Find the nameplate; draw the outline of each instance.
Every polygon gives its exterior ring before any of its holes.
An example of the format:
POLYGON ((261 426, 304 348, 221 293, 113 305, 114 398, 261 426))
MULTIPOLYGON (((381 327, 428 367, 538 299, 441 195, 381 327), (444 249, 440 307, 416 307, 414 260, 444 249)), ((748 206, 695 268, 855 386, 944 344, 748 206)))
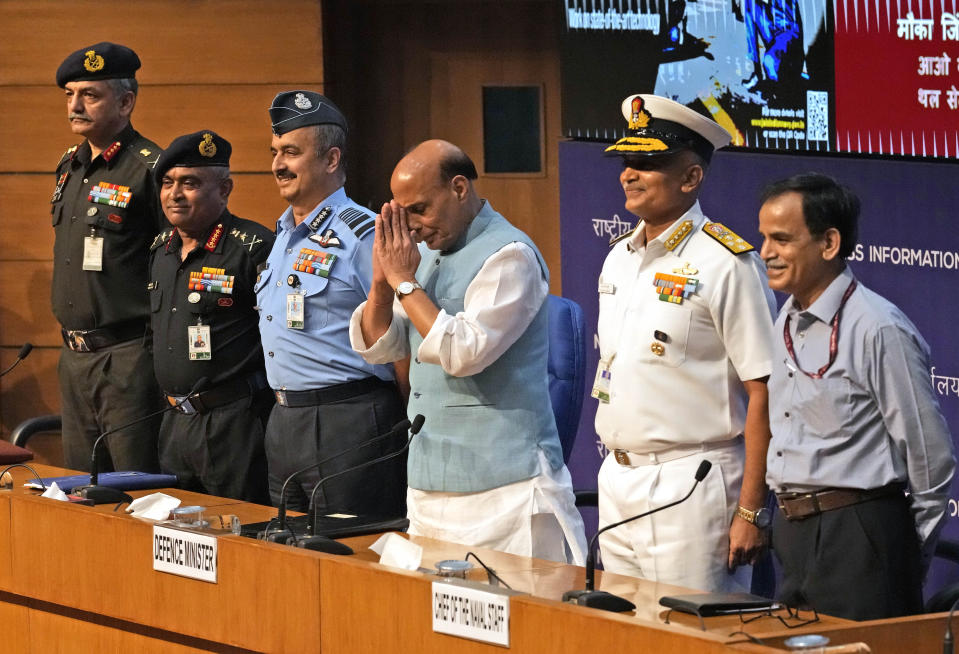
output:
POLYGON ((432 623, 434 632, 509 647, 509 594, 493 592, 446 581, 432 582, 432 623))
POLYGON ((160 526, 153 526, 153 569, 159 571, 217 584, 217 541, 216 537, 160 526))

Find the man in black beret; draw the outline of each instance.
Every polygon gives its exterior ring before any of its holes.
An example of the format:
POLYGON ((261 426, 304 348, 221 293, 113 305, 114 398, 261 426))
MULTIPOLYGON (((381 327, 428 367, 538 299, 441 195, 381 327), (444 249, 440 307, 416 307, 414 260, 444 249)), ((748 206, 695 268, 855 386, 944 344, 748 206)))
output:
MULTIPOLYGON (((136 54, 125 46, 104 42, 82 48, 67 57, 56 72, 56 83, 65 90, 68 116, 72 131, 85 139, 67 150, 59 162, 51 204, 52 222, 55 233, 52 309, 61 326, 64 343, 58 369, 61 390, 64 458, 67 468, 89 470, 92 444, 98 435, 146 416, 161 407, 150 355, 143 342, 149 315, 147 288, 150 243, 163 224, 157 201, 157 191, 152 172, 161 148, 132 129, 130 118, 136 103, 138 86, 134 74, 141 64, 136 54)), ((159 421, 157 417, 117 431, 107 439, 108 450, 115 469, 153 471, 157 469, 156 435, 159 421)))
MULTIPOLYGON (((306 510, 310 493, 319 478, 398 449, 405 440, 405 433, 372 445, 363 445, 405 418, 404 406, 395 386, 392 366, 367 364, 351 347, 348 336, 350 315, 366 299, 371 283, 374 214, 348 198, 344 190, 347 123, 343 115, 325 96, 306 90, 279 93, 271 104, 273 171, 281 195, 290 205, 278 221, 276 242, 256 288, 267 375, 277 399, 267 430, 266 443, 272 500, 278 503, 283 480, 296 470, 356 446, 354 451, 300 476, 290 496, 290 506, 306 510)), ((355 474, 343 475, 325 485, 319 499, 322 508, 388 516, 405 516, 405 457, 400 457, 355 474)))
POLYGON ((161 206, 172 228, 159 233, 152 247, 150 284, 152 339, 157 380, 172 406, 196 389, 200 392, 163 417, 159 440, 161 471, 176 474, 183 488, 265 504, 268 500, 263 434, 274 399, 266 381, 253 288, 259 267, 263 265, 274 241, 273 233, 261 224, 233 216, 226 206, 234 184, 229 171, 231 143, 209 129, 175 138, 160 157, 154 172, 159 185, 161 206), (205 388, 193 388, 205 377, 205 388))

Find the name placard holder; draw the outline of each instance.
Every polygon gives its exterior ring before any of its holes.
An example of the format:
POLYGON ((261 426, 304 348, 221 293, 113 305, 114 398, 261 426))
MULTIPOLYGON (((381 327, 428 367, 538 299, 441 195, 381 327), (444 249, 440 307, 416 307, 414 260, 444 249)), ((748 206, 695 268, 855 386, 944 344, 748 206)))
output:
POLYGON ((156 525, 153 529, 152 551, 153 569, 159 571, 217 584, 218 565, 217 548, 217 537, 156 525))
POLYGON ((434 632, 484 642, 509 648, 509 596, 513 593, 483 585, 455 580, 433 581, 431 589, 432 599, 432 623, 434 632))

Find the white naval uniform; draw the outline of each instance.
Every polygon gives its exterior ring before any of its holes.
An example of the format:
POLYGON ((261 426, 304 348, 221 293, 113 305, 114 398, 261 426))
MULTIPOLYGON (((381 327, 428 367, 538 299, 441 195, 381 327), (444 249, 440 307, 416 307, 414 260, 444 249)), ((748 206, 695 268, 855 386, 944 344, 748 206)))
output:
MULTIPOLYGON (((599 472, 599 523, 603 526, 681 498, 690 489, 700 460, 709 458, 714 467, 687 503, 608 531, 600 540, 605 569, 692 588, 719 592, 748 586, 751 568, 741 568, 735 577, 727 574, 728 529, 737 505, 743 471, 744 451, 742 439, 748 399, 742 382, 768 376, 772 370, 774 297, 767 285, 764 266, 755 251, 736 254, 703 230, 725 231, 702 214, 698 203, 655 239, 644 246, 642 221, 631 235, 615 244, 605 261, 599 283, 599 339, 601 363, 609 366, 609 403, 599 402, 595 424, 597 432, 610 451, 599 472), (679 304, 660 300, 654 282, 656 272, 699 280, 697 289, 679 304), (613 450, 625 451, 619 457, 626 465, 617 462, 613 450)), ((724 239, 734 245, 738 237, 729 234, 724 239)))

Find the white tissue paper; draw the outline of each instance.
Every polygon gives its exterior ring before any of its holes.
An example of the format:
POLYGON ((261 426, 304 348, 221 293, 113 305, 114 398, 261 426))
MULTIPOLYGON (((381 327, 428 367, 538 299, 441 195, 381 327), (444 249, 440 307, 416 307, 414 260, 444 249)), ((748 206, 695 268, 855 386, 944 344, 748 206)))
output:
POLYGON ((69 501, 67 495, 58 486, 56 482, 52 482, 42 494, 41 496, 61 501, 69 501))
POLYGON ((417 570, 422 560, 423 548, 395 533, 386 533, 370 546, 371 550, 380 555, 380 564, 407 570, 417 570))
POLYGON ((181 502, 179 499, 162 493, 154 493, 143 497, 135 499, 129 506, 126 511, 136 517, 159 521, 168 519, 171 511, 179 506, 181 502))

